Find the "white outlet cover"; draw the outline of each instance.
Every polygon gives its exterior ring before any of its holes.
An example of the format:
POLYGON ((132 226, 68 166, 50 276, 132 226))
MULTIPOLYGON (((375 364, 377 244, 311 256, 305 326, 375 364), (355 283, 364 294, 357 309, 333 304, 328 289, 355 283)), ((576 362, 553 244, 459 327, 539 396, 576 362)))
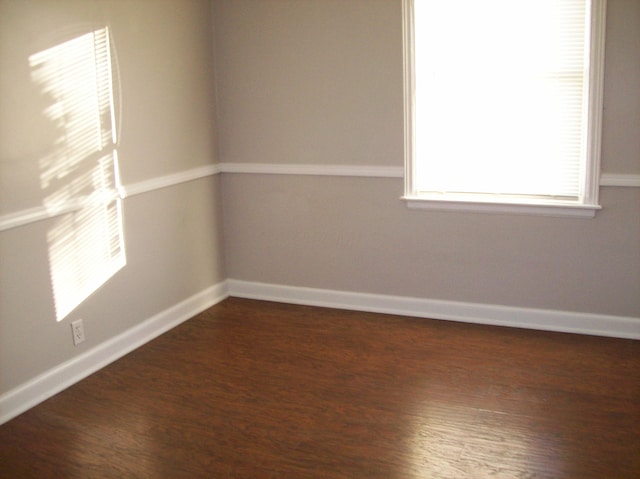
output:
POLYGON ((73 341, 75 346, 76 346, 84 341, 85 337, 82 318, 72 322, 71 325, 73 341))

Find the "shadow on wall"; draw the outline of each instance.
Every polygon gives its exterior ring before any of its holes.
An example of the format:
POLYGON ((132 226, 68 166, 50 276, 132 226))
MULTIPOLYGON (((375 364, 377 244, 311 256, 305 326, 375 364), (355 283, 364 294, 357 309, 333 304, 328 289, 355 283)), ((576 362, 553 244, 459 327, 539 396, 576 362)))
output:
POLYGON ((44 116, 54 125, 56 133, 52 148, 39 162, 40 172, 40 186, 45 193, 44 205, 49 214, 56 217, 54 226, 48 231, 47 238, 50 274, 57 321, 62 320, 126 265, 122 199, 119 182, 116 120, 114 106, 110 39, 108 27, 104 27, 29 56, 32 81, 38 86, 45 100, 44 116))

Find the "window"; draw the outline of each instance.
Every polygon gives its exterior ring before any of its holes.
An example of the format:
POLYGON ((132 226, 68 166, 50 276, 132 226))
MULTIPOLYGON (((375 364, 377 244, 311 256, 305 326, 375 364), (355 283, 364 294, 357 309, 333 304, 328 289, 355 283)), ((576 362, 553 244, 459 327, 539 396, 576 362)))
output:
POLYGON ((403 0, 405 75, 405 197, 410 207, 513 212, 565 216, 594 216, 598 207, 600 131, 602 100, 605 0, 403 0))

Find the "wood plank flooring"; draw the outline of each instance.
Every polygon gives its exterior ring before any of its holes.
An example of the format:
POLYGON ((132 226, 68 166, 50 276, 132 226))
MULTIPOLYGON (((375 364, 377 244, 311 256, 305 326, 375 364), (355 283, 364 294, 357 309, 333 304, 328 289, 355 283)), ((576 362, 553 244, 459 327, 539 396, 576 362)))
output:
POLYGON ((0 478, 322 478, 326 479, 517 478, 636 479, 640 477, 640 345, 636 341, 521 330, 290 305, 230 298, 22 415, 0 427, 0 478))

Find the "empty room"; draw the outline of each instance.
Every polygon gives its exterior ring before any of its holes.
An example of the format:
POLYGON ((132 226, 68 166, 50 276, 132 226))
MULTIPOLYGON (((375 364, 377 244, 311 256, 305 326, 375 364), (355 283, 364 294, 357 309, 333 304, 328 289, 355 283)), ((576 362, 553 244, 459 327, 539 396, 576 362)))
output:
POLYGON ((640 476, 640 0, 85 0, 0 0, 0 478, 432 478, 625 479, 640 476))

